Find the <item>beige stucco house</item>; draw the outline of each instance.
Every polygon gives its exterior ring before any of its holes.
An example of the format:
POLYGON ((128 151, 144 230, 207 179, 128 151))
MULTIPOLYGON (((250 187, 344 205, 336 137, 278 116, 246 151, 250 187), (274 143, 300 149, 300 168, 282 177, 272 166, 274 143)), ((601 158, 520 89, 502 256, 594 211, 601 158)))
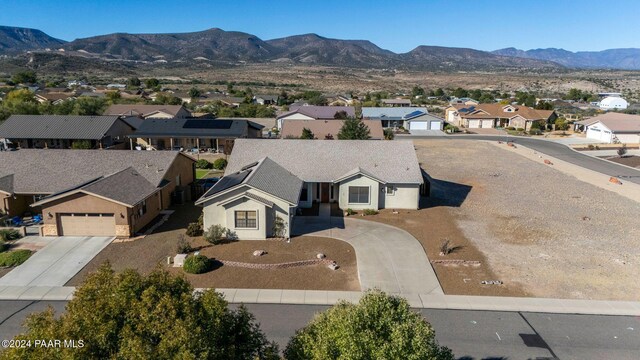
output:
POLYGON ((288 236, 293 218, 299 208, 310 208, 315 203, 336 203, 342 209, 418 209, 421 194, 425 194, 427 188, 411 141, 321 140, 301 140, 273 141, 249 139, 237 139, 231 155, 225 176, 195 203, 203 207, 205 228, 218 224, 227 228, 240 239, 264 239, 274 236, 273 226, 277 216, 283 220, 285 227, 282 236, 288 236))
POLYGON ((445 109, 445 118, 446 122, 455 126, 472 129, 485 128, 508 127, 521 128, 529 132, 533 123, 538 123, 542 126, 548 123, 551 123, 558 117, 554 110, 540 110, 525 106, 507 104, 491 103, 489 104, 466 105, 464 104, 454 104, 445 109))

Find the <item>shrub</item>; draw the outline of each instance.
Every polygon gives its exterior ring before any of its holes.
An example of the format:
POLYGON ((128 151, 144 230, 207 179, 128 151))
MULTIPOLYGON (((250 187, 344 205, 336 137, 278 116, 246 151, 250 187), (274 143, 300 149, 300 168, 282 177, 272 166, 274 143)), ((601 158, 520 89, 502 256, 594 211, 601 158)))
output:
POLYGON ((543 132, 539 129, 536 129, 532 128, 529 132, 530 135, 541 135, 542 133, 543 132))
POLYGON ((627 149, 626 144, 623 144, 617 151, 618 156, 620 157, 624 157, 627 153, 627 149))
POLYGON ((183 235, 179 235, 178 241, 176 245, 176 252, 179 254, 185 254, 190 252, 193 251, 191 244, 187 241, 183 235))
POLYGON ((213 166, 213 164, 205 159, 198 159, 195 164, 196 168, 201 169, 211 169, 213 166))
POLYGON ((519 128, 514 129, 519 132, 523 132, 524 130, 524 128, 523 128, 517 127, 519 128))
POLYGON ((352 216, 350 215, 355 215, 356 213, 356 211, 352 210, 354 209, 348 208, 346 210, 347 215, 352 216))
POLYGON ((183 267, 184 271, 191 274, 200 274, 209 271, 211 267, 211 263, 210 259, 203 255, 198 255, 194 256, 186 257, 183 267))
POLYGON ((447 124, 444 128, 445 132, 452 133, 454 133, 459 132, 459 128, 451 124, 447 124))
POLYGON ((276 216, 273 223, 272 230, 273 236, 276 238, 280 238, 284 237, 285 231, 285 224, 284 220, 280 217, 276 216))
POLYGON ((378 214, 378 211, 377 211, 373 209, 366 209, 362 211, 365 216, 374 215, 378 214))
POLYGON ((7 248, 7 245, 5 241, 1 239, 0 240, 0 253, 4 252, 7 248))
POLYGON ((87 140, 79 140, 73 142, 71 147, 73 148, 71 149, 91 149, 91 142, 87 140))
POLYGON ((510 130, 512 131, 515 130, 515 127, 511 126, 510 126, 505 129, 510 130))
POLYGON ((559 118, 555 120, 555 129, 558 130, 567 130, 569 127, 569 123, 568 123, 563 119, 565 118, 559 118))
POLYGON ((189 223, 186 231, 186 235, 192 237, 200 236, 203 235, 203 230, 201 226, 197 223, 189 223))
POLYGON ((220 159, 216 159, 213 164, 213 168, 219 170, 223 170, 227 165, 227 160, 223 158, 218 158, 220 159))
POLYGON ((594 150, 595 148, 596 147, 592 144, 589 144, 588 147, 589 150, 594 150))
POLYGON ((216 245, 222 243, 227 232, 226 228, 218 224, 209 227, 207 231, 203 233, 206 241, 212 244, 216 245))
POLYGON ((21 238, 22 236, 20 232, 14 229, 2 229, 4 230, 0 230, 0 240, 9 241, 21 238))
POLYGON ((460 246, 453 245, 448 239, 444 239, 441 244, 440 249, 440 256, 445 256, 461 248, 460 246))
POLYGON ((32 252, 29 250, 18 250, 2 253, 0 253, 0 266, 12 267, 17 266, 23 263, 31 256, 32 252))
POLYGON ((395 136, 392 129, 384 129, 384 139, 387 140, 393 140, 395 136))

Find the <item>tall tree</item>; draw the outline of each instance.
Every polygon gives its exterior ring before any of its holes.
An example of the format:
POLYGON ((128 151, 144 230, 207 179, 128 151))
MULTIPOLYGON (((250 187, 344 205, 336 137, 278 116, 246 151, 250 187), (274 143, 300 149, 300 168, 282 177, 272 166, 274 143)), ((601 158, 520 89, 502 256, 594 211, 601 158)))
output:
POLYGON ((408 302, 402 298, 388 295, 379 291, 368 291, 357 304, 342 302, 319 314, 304 328, 298 331, 290 341, 284 353, 286 360, 311 359, 437 359, 448 360, 454 358, 450 349, 439 345, 435 338, 435 333, 430 324, 418 313, 411 311, 408 302))
POLYGON ((195 87, 194 87, 190 89, 188 93, 191 99, 192 98, 199 98, 202 94, 201 90, 195 87))
POLYGON ((173 276, 162 270, 157 270, 145 277, 131 269, 116 275, 109 265, 105 264, 88 278, 74 293, 74 298, 67 305, 66 312, 57 318, 51 308, 43 312, 30 315, 26 322, 26 331, 15 339, 28 340, 61 339, 83 341, 82 347, 33 347, 10 348, 0 353, 0 359, 177 359, 277 359, 277 346, 268 342, 251 315, 243 307, 231 311, 222 296, 212 290, 194 295, 192 286, 184 278, 173 276))
POLYGON ((343 125, 339 131, 338 136, 338 140, 366 140, 370 138, 370 130, 366 124, 362 120, 353 118, 349 118, 344 121, 343 125))
POLYGON ((15 74, 12 78, 12 82, 16 84, 32 84, 37 82, 37 77, 34 71, 24 71, 23 72, 19 72, 15 74))
POLYGON ((128 79, 127 84, 128 87, 139 87, 141 84, 141 82, 139 78, 135 77, 132 77, 128 79))
POLYGON ((314 134, 311 130, 307 128, 303 128, 300 138, 301 139, 315 139, 315 135, 314 134))
POLYGON ((145 87, 148 89, 154 89, 159 86, 160 83, 158 79, 154 78, 150 78, 145 80, 145 87))

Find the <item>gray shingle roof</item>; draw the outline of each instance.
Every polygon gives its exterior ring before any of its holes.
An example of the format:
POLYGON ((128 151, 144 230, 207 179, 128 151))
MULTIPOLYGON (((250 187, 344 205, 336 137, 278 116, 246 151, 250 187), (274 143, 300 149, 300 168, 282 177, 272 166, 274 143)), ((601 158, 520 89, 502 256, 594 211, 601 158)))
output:
POLYGON ((222 138, 247 136, 247 130, 249 126, 260 130, 265 126, 244 119, 145 119, 135 133, 129 137, 172 137, 176 138, 185 137, 212 138, 222 138))
POLYGON ((5 192, 11 194, 13 193, 13 181, 14 177, 13 174, 11 174, 0 177, 0 191, 5 192))
POLYGON ((133 116, 140 115, 145 117, 150 114, 160 111, 171 115, 175 117, 178 113, 183 107, 182 105, 158 105, 136 104, 115 104, 110 106, 105 110, 104 115, 118 115, 133 116))
POLYGON ((269 158, 304 181, 309 182, 333 182, 358 167, 375 177, 388 183, 406 183, 419 184, 423 182, 419 164, 412 142, 407 140, 385 141, 357 140, 276 140, 252 139, 236 139, 225 174, 234 173, 244 166, 265 157, 269 158))
MULTIPOLYGON (((242 185, 247 185, 279 198, 293 204, 297 204, 298 202, 303 181, 281 166, 269 158, 262 158, 246 164, 235 171, 226 173, 224 177, 203 195, 195 204, 201 204, 216 196, 220 193, 229 189, 242 185), (228 182, 224 179, 230 179, 228 182)), ((261 202, 269 201, 260 199, 261 202)))
POLYGON ((132 206, 143 200, 158 190, 158 188, 152 184, 132 167, 129 167, 114 174, 107 176, 84 187, 81 189, 91 193, 111 199, 132 206))
POLYGON ((185 156, 173 151, 142 151, 120 150, 51 150, 23 149, 15 151, 0 151, 0 178, 13 174, 13 193, 31 193, 50 194, 62 191, 102 176, 107 176, 130 167, 134 169, 150 183, 156 186, 160 185, 168 169, 178 156, 185 156))
POLYGON ((102 139, 105 135, 114 125, 117 121, 121 121, 118 116, 84 116, 62 115, 13 115, 0 125, 0 137, 11 139, 77 139, 98 140, 102 139))
POLYGON ((363 118, 375 119, 396 120, 405 120, 409 118, 408 115, 417 111, 420 111, 427 115, 428 111, 427 108, 423 107, 362 107, 362 114, 363 118))

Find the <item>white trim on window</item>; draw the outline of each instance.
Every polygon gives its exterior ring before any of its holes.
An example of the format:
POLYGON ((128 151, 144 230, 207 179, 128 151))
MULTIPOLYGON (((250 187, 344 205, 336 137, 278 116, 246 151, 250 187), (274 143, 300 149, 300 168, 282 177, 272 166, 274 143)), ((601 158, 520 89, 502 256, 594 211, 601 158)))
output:
POLYGON ((347 197, 348 204, 359 205, 370 204, 371 202, 371 191, 370 186, 348 186, 347 197), (351 195, 351 191, 352 187, 354 189, 358 189, 358 194, 354 194, 357 198, 358 202, 352 202, 351 195), (362 201, 361 202, 361 197, 364 197, 362 196, 366 196, 366 202, 362 201), (366 194, 362 194, 363 189, 366 189, 366 194))
POLYGON ((234 229, 245 230, 255 230, 259 228, 259 214, 258 210, 234 210, 233 215, 234 213, 234 229), (246 222, 247 226, 238 226, 238 213, 245 213, 245 218, 239 220, 243 221, 242 220, 246 222), (249 219, 249 213, 253 213, 251 212, 255 213, 255 219, 249 219), (256 221, 255 222, 255 226, 249 226, 249 222, 252 220, 256 221))

